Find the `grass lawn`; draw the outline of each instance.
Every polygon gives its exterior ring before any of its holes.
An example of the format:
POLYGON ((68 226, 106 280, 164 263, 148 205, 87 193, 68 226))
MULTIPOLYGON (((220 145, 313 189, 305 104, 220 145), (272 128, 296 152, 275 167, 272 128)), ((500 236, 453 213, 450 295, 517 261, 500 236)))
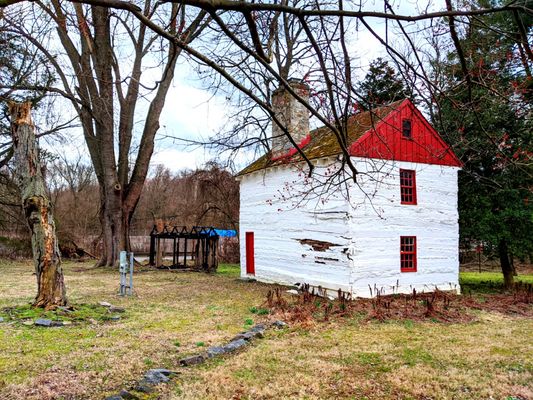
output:
MULTIPOLYGON (((503 276, 501 272, 460 272, 460 283, 463 291, 486 292, 493 292, 497 291, 503 287, 503 276)), ((516 282, 521 282, 533 284, 533 275, 518 275, 515 279, 516 282)))
MULTIPOLYGON (((89 264, 65 263, 65 277, 70 301, 74 304, 95 304, 102 300, 127 309, 121 321, 113 322, 100 319, 58 328, 42 328, 20 324, 0 323, 0 399, 101 399, 133 383, 149 368, 164 367, 181 372, 173 384, 163 387, 154 398, 171 399, 334 399, 533 399, 533 321, 527 318, 507 316, 496 312, 474 311, 476 322, 457 324, 405 321, 389 322, 362 322, 362 316, 356 315, 323 323, 268 332, 265 338, 257 341, 242 353, 211 361, 199 367, 179 368, 178 359, 208 346, 225 342, 248 325, 270 317, 252 312, 263 303, 271 286, 238 280, 238 266, 222 266, 217 275, 162 271, 139 272, 135 278, 137 296, 130 298, 116 297, 118 273, 103 269, 89 270, 89 264)), ((28 304, 34 296, 35 282, 30 262, 0 262, 0 309, 28 304)), ((462 275, 465 284, 475 291, 474 273, 462 275)))

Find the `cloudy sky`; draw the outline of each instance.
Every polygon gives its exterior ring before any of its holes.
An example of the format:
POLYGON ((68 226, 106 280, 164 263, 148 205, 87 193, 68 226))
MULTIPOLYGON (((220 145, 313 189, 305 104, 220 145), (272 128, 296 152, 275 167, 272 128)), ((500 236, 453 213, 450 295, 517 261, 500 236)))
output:
MULTIPOLYGON (((202 82, 198 80, 197 75, 186 61, 178 65, 174 81, 167 98, 160 122, 161 126, 156 146, 156 150, 152 160, 152 166, 161 164, 175 172, 185 169, 192 169, 200 167, 216 156, 205 149, 197 146, 186 145, 184 141, 197 139, 201 141, 211 136, 227 122, 227 105, 224 100, 203 89, 202 82)), ((351 44, 351 50, 362 71, 366 70, 369 62, 377 57, 386 55, 379 42, 367 31, 356 32, 351 44)), ((71 153, 79 153, 85 146, 80 131, 71 131, 68 139, 75 139, 70 144, 66 141, 58 144, 57 140, 50 141, 45 145, 56 151, 71 153)), ((396 13, 407 15, 419 14, 421 2, 403 0, 392 4, 396 13)), ((383 11, 383 2, 368 2, 365 6, 365 10, 383 11)), ((384 23, 374 20, 371 25, 378 33, 383 34, 385 30, 384 23)), ((241 154, 238 167, 242 167, 251 160, 251 154, 241 154)), ((429 9, 443 8, 444 4, 429 3, 429 9)), ((156 80, 158 71, 153 71, 156 80)), ((142 112, 142 104, 137 111, 142 112)))

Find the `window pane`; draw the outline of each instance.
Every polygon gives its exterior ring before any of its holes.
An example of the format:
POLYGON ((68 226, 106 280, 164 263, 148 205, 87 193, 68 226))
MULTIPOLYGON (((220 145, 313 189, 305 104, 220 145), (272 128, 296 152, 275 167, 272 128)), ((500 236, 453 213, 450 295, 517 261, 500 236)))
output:
POLYGON ((412 134, 411 121, 410 119, 404 119, 402 122, 402 133, 403 137, 407 138, 411 138, 412 134))
POLYGON ((415 176, 415 171, 409 170, 404 170, 400 169, 400 184, 401 202, 404 203, 416 204, 416 197, 415 176))
POLYGON ((400 238, 400 265, 402 271, 416 271, 416 261, 417 257, 416 244, 416 236, 405 236, 400 238))

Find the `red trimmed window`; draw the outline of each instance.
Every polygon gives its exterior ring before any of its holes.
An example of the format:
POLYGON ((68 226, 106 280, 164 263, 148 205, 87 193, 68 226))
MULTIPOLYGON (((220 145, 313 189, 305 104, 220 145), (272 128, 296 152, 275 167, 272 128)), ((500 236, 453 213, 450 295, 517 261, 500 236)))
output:
POLYGON ((401 204, 410 204, 415 205, 417 204, 416 185, 416 179, 414 170, 408 170, 400 169, 400 178, 401 200, 401 204))
POLYGON ((412 124, 411 119, 403 119, 402 122, 402 137, 408 139, 412 139, 412 124))
POLYGON ((401 236, 400 241, 400 252, 401 268, 401 272, 417 272, 417 257, 416 236, 401 236))

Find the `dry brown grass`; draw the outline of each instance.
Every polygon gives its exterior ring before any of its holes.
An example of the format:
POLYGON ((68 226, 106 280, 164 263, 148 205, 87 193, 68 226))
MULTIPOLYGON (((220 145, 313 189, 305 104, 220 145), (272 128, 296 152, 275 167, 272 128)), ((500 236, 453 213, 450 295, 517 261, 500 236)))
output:
MULTIPOLYGON (((118 288, 118 273, 103 269, 89 270, 90 264, 68 264, 64 265, 69 301, 74 304, 107 301, 126 308, 127 312, 124 319, 115 323, 84 324, 59 328, 41 328, 0 324, 0 399, 57 399, 62 398, 101 399, 103 395, 139 378, 150 367, 178 368, 178 359, 183 355, 198 351, 198 343, 208 346, 227 340, 243 329, 243 325, 248 318, 259 319, 248 310, 266 295, 265 285, 240 281, 234 275, 212 275, 163 271, 146 271, 135 275, 136 297, 122 298, 116 295, 118 288)), ((30 263, 0 262, 0 308, 26 304, 34 298, 35 280, 30 263)))
POLYGON ((373 323, 361 324, 359 320, 341 324, 333 323, 318 325, 310 330, 297 329, 271 335, 245 353, 210 366, 187 371, 170 399, 273 399, 277 398, 300 399, 506 399, 512 396, 523 399, 533 399, 531 331, 533 325, 530 320, 509 318, 501 315, 481 313, 479 322, 467 324, 411 323, 373 323))
MULTIPOLYGON (((181 372, 175 383, 162 388, 158 396, 163 399, 334 399, 507 399, 511 397, 533 400, 533 378, 532 319, 522 316, 507 316, 497 312, 474 310, 475 322, 457 323, 420 322, 409 320, 382 322, 366 321, 367 316, 357 313, 323 322, 319 319, 307 327, 296 326, 280 331, 268 331, 265 339, 257 341, 243 353, 210 361, 204 366, 178 369, 177 362, 181 356, 199 351, 198 343, 203 342, 205 346, 222 343, 241 330, 246 319, 257 321, 264 318, 250 312, 250 307, 262 305, 271 286, 237 281, 235 272, 216 275, 154 271, 138 273, 135 280, 138 296, 131 298, 116 297, 118 273, 100 269, 86 270, 89 265, 65 264, 66 280, 71 303, 94 303, 105 300, 127 309, 126 318, 117 323, 84 324, 52 329, 0 324, 0 399, 99 399, 132 383, 151 367, 167 367, 181 372)), ((0 308, 24 304, 32 300, 35 284, 30 263, 0 263, 0 308)))

